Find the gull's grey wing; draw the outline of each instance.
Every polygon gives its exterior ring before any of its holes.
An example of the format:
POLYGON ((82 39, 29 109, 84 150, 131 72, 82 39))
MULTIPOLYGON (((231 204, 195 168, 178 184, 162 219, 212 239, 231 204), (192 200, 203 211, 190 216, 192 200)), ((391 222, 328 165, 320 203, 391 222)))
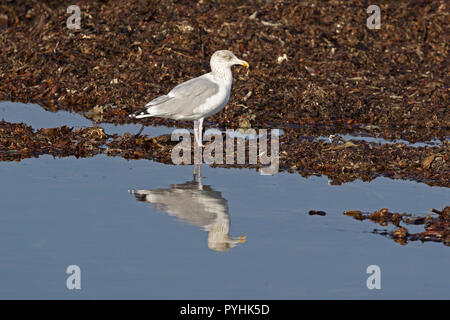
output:
POLYGON ((149 117, 153 116, 152 112, 155 111, 151 108, 153 107, 168 101, 172 99, 171 97, 167 95, 163 95, 154 99, 145 105, 144 109, 141 109, 134 113, 130 115, 130 117, 141 118, 149 117))
POLYGON ((167 95, 163 95, 163 96, 158 97, 154 99, 145 105, 147 108, 151 106, 160 104, 165 102, 171 99, 172 98, 167 95))
POLYGON ((150 116, 155 116, 172 118, 177 119, 189 119, 189 117, 194 116, 194 109, 206 102, 208 98, 218 93, 219 87, 216 83, 203 76, 182 83, 171 90, 168 95, 161 96, 153 100, 146 105, 147 108, 146 113, 150 116))
POLYGON ((205 96, 207 92, 210 94, 206 96, 212 95, 218 92, 219 88, 217 84, 206 77, 205 75, 189 80, 178 85, 171 90, 168 94, 178 97, 186 97, 205 96))

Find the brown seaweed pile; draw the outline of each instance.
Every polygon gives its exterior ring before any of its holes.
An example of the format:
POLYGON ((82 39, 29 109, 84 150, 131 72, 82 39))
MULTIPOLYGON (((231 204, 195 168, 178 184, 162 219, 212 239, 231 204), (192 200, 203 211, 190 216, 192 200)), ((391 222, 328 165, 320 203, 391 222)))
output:
POLYGON ((446 206, 442 211, 434 209, 430 211, 438 215, 437 217, 430 214, 425 216, 421 215, 413 215, 406 213, 391 213, 386 207, 380 210, 372 213, 364 213, 360 211, 346 211, 344 214, 358 220, 369 220, 382 226, 386 226, 392 224, 398 228, 394 231, 380 230, 376 229, 372 232, 389 237, 401 244, 404 245, 411 241, 417 241, 419 240, 423 242, 428 241, 441 242, 445 245, 450 246, 450 206, 446 206), (410 233, 408 229, 404 226, 401 226, 402 223, 408 225, 423 225, 425 230, 425 231, 417 233, 410 233))
MULTIPOLYGON (((150 100, 169 91, 174 85, 208 71, 210 54, 219 49, 229 49, 250 63, 250 71, 236 68, 231 100, 225 110, 207 119, 204 127, 233 128, 276 128, 285 130, 280 142, 280 169, 308 176, 326 174, 334 185, 359 179, 367 181, 382 176, 398 179, 411 179, 432 185, 449 186, 449 123, 448 2, 443 0, 380 1, 382 22, 380 30, 372 30, 367 27, 367 1, 348 0, 312 1, 255 1, 85 0, 77 1, 81 14, 81 29, 70 29, 65 25, 69 16, 66 1, 1 0, 0 8, 0 100, 35 102, 50 111, 71 110, 99 122, 123 123, 133 121, 127 116, 150 100), (358 133, 389 140, 402 139, 412 142, 439 139, 443 142, 434 147, 412 147, 401 143, 379 144, 362 141, 346 141, 336 145, 313 139, 339 133, 358 133)), ((101 130, 94 128, 76 130, 64 127, 37 131, 23 125, 2 123, 1 160, 16 160, 42 154, 88 156, 101 152, 130 159, 145 158, 171 164, 170 154, 174 144, 168 137, 101 136, 93 140, 85 130, 101 130)), ((149 125, 193 126, 188 122, 151 118, 143 122, 149 125)))
MULTIPOLYGON (((36 1, 24 0, 9 1, 2 0, 0 6, 0 99, 27 102, 35 102, 52 111, 64 109, 82 113, 88 112, 103 121, 128 122, 127 115, 180 82, 209 70, 208 59, 216 49, 229 49, 250 62, 251 71, 235 70, 236 78, 231 101, 227 109, 208 120, 212 126, 238 128, 243 121, 254 127, 296 128, 306 136, 317 136, 319 130, 330 130, 334 133, 360 131, 388 139, 401 138, 411 141, 424 141, 448 136, 450 119, 448 108, 449 95, 448 32, 448 2, 443 0, 380 1, 382 24, 379 30, 367 29, 367 1, 351 0, 315 1, 257 1, 87 0, 77 1, 81 11, 81 29, 67 29, 66 24, 68 3, 61 0, 36 1)), ((156 118, 147 120, 148 124, 171 124, 175 122, 156 118)), ((192 125, 178 122, 178 126, 192 125)))
MULTIPOLYGON (((305 177, 325 175, 330 179, 330 183, 336 185, 360 179, 364 181, 369 181, 381 176, 397 179, 410 179, 428 184, 449 187, 449 177, 448 154, 449 142, 444 142, 445 152, 437 148, 427 147, 412 147, 401 143, 384 145, 363 141, 349 141, 335 145, 322 141, 297 140, 290 144, 284 134, 280 139, 279 164, 280 171, 297 172, 305 177)), ((100 126, 78 129, 63 127, 35 130, 24 124, 14 124, 0 121, 0 161, 19 160, 44 154, 49 154, 60 157, 67 156, 85 157, 101 153, 111 156, 119 156, 128 159, 147 159, 173 165, 172 150, 179 142, 171 140, 171 135, 163 135, 158 137, 136 136, 128 133, 123 135, 107 135, 100 126)), ((245 142, 246 164, 226 164, 227 151, 224 144, 222 164, 212 164, 221 167, 260 168, 266 166, 259 161, 256 165, 249 164, 249 143, 245 142)), ((191 159, 193 164, 194 154, 193 137, 192 136, 191 159)), ((235 143, 234 159, 237 159, 237 143, 235 143)), ((270 142, 267 151, 271 155, 270 142)), ((226 139, 225 133, 222 140, 226 139)))
POLYGON ((107 136, 102 128, 96 127, 81 129, 75 129, 64 126, 56 128, 41 129, 36 131, 24 124, 11 124, 0 120, 0 161, 19 161, 25 158, 36 157, 40 155, 47 154, 60 157, 74 156, 79 157, 90 157, 102 152, 107 136))

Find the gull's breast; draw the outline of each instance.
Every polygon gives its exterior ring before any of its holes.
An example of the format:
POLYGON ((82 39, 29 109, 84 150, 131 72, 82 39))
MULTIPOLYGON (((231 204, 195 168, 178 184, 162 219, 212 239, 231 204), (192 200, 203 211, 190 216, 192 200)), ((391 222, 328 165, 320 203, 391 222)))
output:
POLYGON ((218 92, 214 95, 210 97, 201 105, 197 107, 192 112, 202 118, 205 118, 216 113, 220 111, 224 108, 228 101, 230 97, 231 87, 231 83, 230 85, 226 84, 219 84, 219 88, 218 92))

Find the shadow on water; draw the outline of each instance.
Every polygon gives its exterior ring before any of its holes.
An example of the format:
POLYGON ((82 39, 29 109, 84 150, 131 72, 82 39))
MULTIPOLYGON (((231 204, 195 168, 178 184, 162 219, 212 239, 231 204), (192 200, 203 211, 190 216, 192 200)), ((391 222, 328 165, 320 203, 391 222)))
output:
POLYGON ((236 237, 230 237, 229 233, 230 227, 230 222, 229 209, 227 200, 223 197, 221 192, 214 190, 210 185, 203 185, 201 176, 199 176, 197 181, 195 175, 192 181, 188 181, 182 184, 172 184, 170 188, 161 188, 150 190, 130 190, 130 193, 134 195, 138 201, 146 202, 151 204, 159 210, 175 217, 185 223, 197 226, 208 232, 208 247, 213 250, 218 251, 227 251, 238 244, 246 241, 246 236, 236 237))

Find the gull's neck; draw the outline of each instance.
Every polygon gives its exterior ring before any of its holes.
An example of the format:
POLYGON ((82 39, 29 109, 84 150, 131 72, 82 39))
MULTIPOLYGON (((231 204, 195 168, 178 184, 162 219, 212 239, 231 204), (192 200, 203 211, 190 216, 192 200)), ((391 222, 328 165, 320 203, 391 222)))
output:
POLYGON ((212 71, 211 73, 215 79, 226 83, 227 84, 231 84, 232 80, 232 72, 230 67, 220 66, 211 66, 212 71))

